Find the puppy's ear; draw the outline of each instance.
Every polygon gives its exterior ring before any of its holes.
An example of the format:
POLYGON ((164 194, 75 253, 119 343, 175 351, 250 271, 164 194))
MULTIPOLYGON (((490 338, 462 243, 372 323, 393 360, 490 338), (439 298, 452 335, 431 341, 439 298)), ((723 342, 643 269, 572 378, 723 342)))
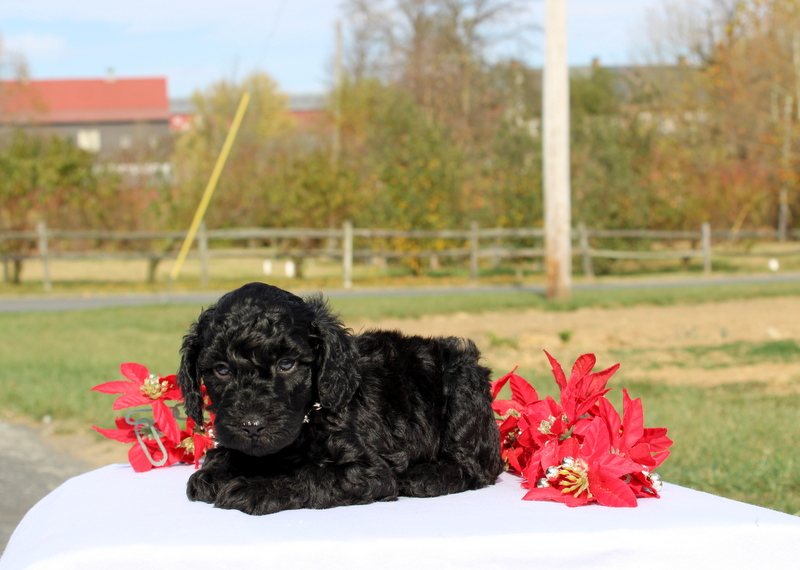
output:
POLYGON ((183 395, 186 414, 193 419, 198 426, 203 425, 203 398, 200 386, 201 379, 197 370, 197 360, 204 345, 204 334, 212 318, 214 306, 203 311, 198 319, 190 328, 188 334, 184 336, 180 351, 181 359, 179 370, 177 374, 177 381, 183 395))
POLYGON ((317 390, 320 404, 324 409, 337 410, 346 405, 354 394, 360 379, 355 365, 359 354, 350 330, 345 328, 337 316, 333 314, 321 296, 314 296, 305 300, 314 313, 314 317, 311 327, 311 337, 317 341, 315 362, 317 390))

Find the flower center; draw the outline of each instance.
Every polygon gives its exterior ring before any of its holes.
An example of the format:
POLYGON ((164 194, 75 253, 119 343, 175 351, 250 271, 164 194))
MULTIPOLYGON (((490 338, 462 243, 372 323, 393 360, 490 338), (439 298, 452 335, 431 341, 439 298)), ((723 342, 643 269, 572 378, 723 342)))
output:
POLYGON ((521 432, 521 431, 517 426, 507 433, 505 438, 505 442, 508 447, 512 446, 517 439, 521 432))
POLYGON ((542 420, 538 428, 541 433, 545 435, 552 435, 551 429, 557 419, 552 415, 546 420, 542 420))
POLYGON ((177 446, 179 448, 184 448, 188 454, 192 454, 194 451, 194 445, 193 438, 190 436, 183 439, 177 446))
POLYGON ((588 489, 589 484, 588 469, 587 463, 583 460, 579 458, 572 462, 563 464, 558 469, 558 474, 560 478, 559 485, 563 487, 561 490, 562 494, 571 494, 577 498, 586 490, 589 498, 593 497, 588 489))
POLYGON ((159 382, 159 379, 152 375, 145 379, 140 389, 143 393, 152 399, 159 399, 165 394, 169 386, 169 381, 163 381, 159 382))

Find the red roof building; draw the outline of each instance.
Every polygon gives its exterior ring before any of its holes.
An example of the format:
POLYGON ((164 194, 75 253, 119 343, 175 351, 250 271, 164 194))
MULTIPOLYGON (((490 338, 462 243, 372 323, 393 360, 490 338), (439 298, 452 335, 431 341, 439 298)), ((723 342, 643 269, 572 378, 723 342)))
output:
POLYGON ((166 78, 115 78, 111 76, 105 79, 83 79, 8 81, 0 83, 0 124, 7 126, 20 126, 72 138, 81 147, 93 152, 114 153, 137 152, 152 152, 166 145, 169 135, 170 110, 166 78))

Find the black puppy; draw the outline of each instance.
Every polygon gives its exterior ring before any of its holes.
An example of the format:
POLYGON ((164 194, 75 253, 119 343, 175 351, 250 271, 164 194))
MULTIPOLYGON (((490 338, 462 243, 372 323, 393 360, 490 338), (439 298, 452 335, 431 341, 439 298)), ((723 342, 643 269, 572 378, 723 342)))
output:
POLYGON ((258 515, 299 508, 322 508, 395 499, 399 496, 431 497, 492 485, 502 470, 498 430, 491 407, 488 369, 478 364, 480 354, 472 342, 452 337, 426 338, 379 330, 354 336, 330 311, 320 295, 303 299, 271 285, 252 283, 227 294, 201 314, 184 339, 178 379, 189 416, 201 423, 203 411, 201 384, 206 386, 215 420, 216 448, 209 451, 202 468, 190 477, 187 492, 189 499, 258 515))

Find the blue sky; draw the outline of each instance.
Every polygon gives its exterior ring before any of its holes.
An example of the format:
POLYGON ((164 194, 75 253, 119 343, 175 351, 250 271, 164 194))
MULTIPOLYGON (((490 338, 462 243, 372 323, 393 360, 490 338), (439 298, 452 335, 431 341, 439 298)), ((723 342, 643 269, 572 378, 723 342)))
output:
MULTIPOLYGON (((23 54, 34 79, 104 76, 110 68, 119 77, 142 76, 167 76, 170 97, 184 97, 222 78, 238 79, 259 68, 275 78, 283 90, 290 93, 322 92, 331 85, 335 21, 341 17, 339 0, 144 0, 123 2, 112 0, 0 0, 0 33, 5 51, 23 54)), ((569 59, 572 64, 585 65, 598 56, 604 64, 623 64, 635 61, 646 11, 661 5, 664 0, 568 0, 569 59)), ((539 66, 542 60, 543 36, 540 31, 529 35, 529 44, 523 48, 518 43, 501 47, 509 54, 539 66)), ((544 25, 544 0, 531 0, 521 19, 523 24, 544 25)))

